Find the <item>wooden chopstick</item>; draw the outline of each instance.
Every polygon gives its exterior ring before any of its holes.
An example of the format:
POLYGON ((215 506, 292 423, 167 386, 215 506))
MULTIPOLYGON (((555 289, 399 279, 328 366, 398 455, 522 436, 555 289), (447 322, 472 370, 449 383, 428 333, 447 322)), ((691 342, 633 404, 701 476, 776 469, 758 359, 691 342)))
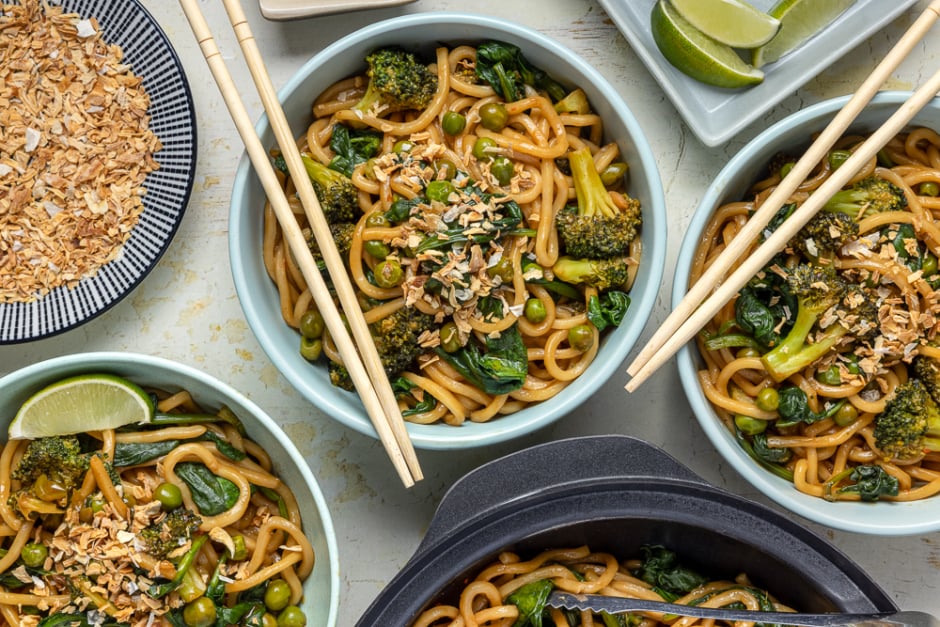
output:
POLYGON ((292 178, 321 252, 352 334, 396 440, 401 449, 410 472, 416 481, 423 479, 422 472, 394 394, 362 312, 356 293, 348 276, 344 262, 338 251, 314 190, 303 163, 293 135, 239 0, 222 0, 242 50, 292 178))
MULTIPOLYGON (((930 29, 940 16, 940 0, 934 0, 911 26, 797 162, 788 174, 747 222, 721 255, 711 264, 660 326, 627 369, 632 378, 626 385, 627 391, 633 391, 656 369, 671 357, 678 348, 672 349, 678 329, 687 324, 695 309, 700 306, 714 287, 764 229, 772 218, 830 149, 898 66, 930 29), (657 365, 647 367, 652 360, 657 365)), ((811 218, 811 214, 806 216, 806 222, 811 218)))
POLYGON ((716 289, 685 321, 650 359, 636 373, 626 386, 626 390, 633 391, 687 342, 758 272, 780 251, 819 210, 824 204, 852 178, 896 135, 902 130, 918 112, 940 92, 940 69, 923 85, 836 170, 808 198, 790 217, 786 220, 727 278, 716 289))
MULTIPOLYGON (((256 133, 253 124, 196 0, 179 0, 214 77, 250 158, 284 233, 284 237, 294 255, 367 412, 388 455, 405 486, 410 487, 422 477, 418 461, 393 394, 344 267, 300 158, 294 139, 273 88, 259 89, 273 129, 288 165, 299 192, 304 180, 310 188, 301 198, 320 248, 336 290, 353 294, 352 307, 342 301, 351 328, 365 328, 365 338, 358 337, 358 351, 319 271, 275 173, 268 154, 256 133), (378 390, 384 386, 393 401, 390 407, 378 390)), ((251 74, 268 77, 255 47, 251 60, 245 59, 253 68, 251 74)), ((230 19, 241 32, 240 39, 246 38, 244 15, 234 20, 230 12, 230 19)), ((253 42, 249 32, 246 37, 253 42)))

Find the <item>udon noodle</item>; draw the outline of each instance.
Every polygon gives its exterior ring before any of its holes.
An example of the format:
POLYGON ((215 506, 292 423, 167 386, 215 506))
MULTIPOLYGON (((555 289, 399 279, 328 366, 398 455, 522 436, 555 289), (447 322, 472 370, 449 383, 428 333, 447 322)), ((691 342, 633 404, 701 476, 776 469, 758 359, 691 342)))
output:
POLYGON ((545 607, 547 592, 554 589, 577 594, 595 594, 718 608, 731 607, 760 611, 792 611, 765 591, 752 585, 745 574, 740 574, 733 580, 711 579, 680 564, 672 552, 660 546, 643 547, 643 556, 621 561, 612 554, 591 551, 588 546, 549 550, 526 560, 514 553, 503 552, 460 589, 456 604, 441 603, 424 610, 411 627, 468 627, 482 625, 493 627, 510 627, 516 624, 541 624, 547 627, 630 625, 646 627, 662 624, 684 627, 701 624, 710 625, 715 621, 681 617, 667 617, 654 613, 640 613, 606 617, 590 611, 574 611, 545 607), (654 563, 671 564, 670 568, 660 570, 654 563), (683 585, 674 586, 664 583, 669 578, 683 585))
MULTIPOLYGON (((722 341, 742 332, 735 315, 740 298, 723 308, 696 341, 705 364, 698 374, 703 391, 722 420, 754 458, 777 474, 791 480, 800 492, 832 500, 917 500, 940 492, 940 454, 920 440, 900 452, 888 436, 888 412, 893 414, 914 383, 923 380, 933 397, 939 390, 932 372, 940 353, 937 343, 938 285, 937 256, 940 251, 940 198, 940 137, 929 129, 917 128, 898 136, 850 182, 846 189, 880 178, 903 192, 904 202, 892 211, 876 213, 862 209, 857 213, 858 234, 840 245, 831 258, 821 250, 814 250, 809 239, 793 242, 764 274, 782 276, 799 264, 830 264, 851 293, 863 295, 876 319, 870 333, 860 329, 840 303, 821 317, 807 342, 818 340, 840 324, 849 329, 824 354, 784 378, 776 378, 767 370, 767 349, 722 341), (804 399, 810 409, 801 418, 783 417, 782 398, 804 399)), ((767 179, 757 182, 743 201, 726 204, 717 210, 702 236, 690 273, 693 284, 779 182, 782 161, 778 159, 767 179)), ((839 162, 827 157, 789 201, 799 204, 824 182, 839 162)), ((832 153, 836 155, 861 143, 862 137, 845 137, 832 153)), ((796 313, 791 311, 776 330, 782 337, 796 313)), ((915 428, 922 433, 928 412, 925 408, 915 420, 925 420, 915 428)))
POLYGON ((0 615, 5 625, 35 625, 46 619, 74 624, 175 625, 209 625, 217 618, 229 624, 267 624, 284 611, 302 619, 303 582, 314 566, 314 551, 303 531, 298 503, 290 489, 274 474, 271 460, 262 447, 246 437, 234 415, 226 408, 207 416, 186 391, 159 399, 160 426, 126 428, 66 436, 70 453, 59 456, 51 438, 7 441, 0 455, 0 615), (64 469, 82 468, 66 478, 64 469))
MULTIPOLYGON (((565 160, 571 150, 589 148, 597 171, 620 172, 608 186, 615 203, 633 202, 624 192, 624 167, 617 144, 604 141, 603 120, 586 106, 577 112, 559 112, 546 94, 529 87, 523 98, 507 103, 490 86, 473 77, 476 48, 437 48, 435 61, 428 66, 437 76, 437 88, 426 109, 391 113, 374 109, 364 113, 352 109, 362 98, 369 80, 365 75, 351 77, 328 88, 312 103, 313 121, 298 143, 302 153, 324 165, 337 157, 331 143, 336 129, 370 129, 380 133, 379 153, 350 172, 359 197, 348 247, 348 270, 374 335, 394 329, 408 336, 380 346, 380 354, 393 354, 407 364, 386 365, 407 420, 418 423, 484 421, 554 397, 587 369, 599 351, 600 333, 587 314, 587 304, 604 289, 555 281, 551 270, 563 252, 555 222, 556 213, 578 199, 565 160), (511 380, 482 383, 441 356, 468 346, 484 347, 501 336, 507 345, 518 332, 522 371, 511 380), (397 222, 383 218, 401 202, 423 197, 436 183, 452 182, 453 187, 443 200, 423 203, 397 222), (463 234, 485 233, 479 241, 422 251, 422 237, 445 237, 440 230, 456 225, 463 234), (504 104, 507 124, 493 131, 481 123, 486 106, 504 104), (448 114, 459 114, 466 126, 456 132, 443 123, 448 114), (398 284, 381 283, 388 273, 387 260, 392 260, 398 284), (513 227, 500 227, 515 209, 522 219, 513 227), (417 355, 400 356, 402 344, 415 347, 417 355), (416 324, 413 312, 425 316, 426 324, 416 324)), ((264 260, 268 273, 277 286, 283 319, 305 335, 305 318, 314 307, 311 294, 288 250, 270 205, 265 211, 264 260)), ((350 388, 335 347, 320 323, 315 334, 303 340, 317 359, 321 349, 329 359, 332 382, 350 388)), ((635 237, 626 256, 627 275, 619 289, 625 293, 634 281, 641 253, 640 237, 635 237)), ((300 223, 306 228, 307 222, 288 176, 284 183, 300 223)), ((500 357, 501 350, 490 346, 492 356, 500 357)))

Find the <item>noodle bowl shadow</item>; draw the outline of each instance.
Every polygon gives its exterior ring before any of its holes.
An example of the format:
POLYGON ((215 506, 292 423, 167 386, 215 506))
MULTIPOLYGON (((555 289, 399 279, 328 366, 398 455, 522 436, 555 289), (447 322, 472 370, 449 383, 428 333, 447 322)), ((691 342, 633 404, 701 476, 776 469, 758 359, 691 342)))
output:
MULTIPOLYGON (((613 87, 585 61, 551 39, 535 31, 494 18, 471 14, 422 13, 392 19, 368 26, 331 45, 305 64, 278 94, 295 135, 311 121, 310 107, 314 98, 337 80, 365 71, 364 57, 378 46, 396 45, 428 54, 441 43, 452 45, 497 39, 518 45, 533 64, 550 70, 553 77, 569 87, 581 87, 604 122, 606 141, 616 141, 630 169, 629 193, 641 201, 644 213, 642 236, 643 254, 638 274, 631 292, 631 305, 622 325, 604 337, 599 352, 587 371, 554 398, 518 412, 483 423, 468 422, 461 426, 408 424, 408 430, 415 447, 426 449, 456 449, 482 446, 515 438, 547 425, 574 410, 612 375, 633 347, 649 317, 657 295, 665 262, 666 233, 665 202, 655 159, 636 119, 613 87)), ((230 256, 236 290, 250 327, 275 366, 306 399, 342 424, 374 438, 376 434, 357 395, 331 386, 325 365, 311 365, 299 355, 299 334, 282 321, 276 288, 267 275, 262 260, 262 229, 265 195, 247 157, 243 156, 234 179, 230 217, 230 256)), ((266 146, 275 144, 266 116, 255 127, 266 146)))
MULTIPOLYGON (((865 534, 897 536, 928 533, 940 529, 940 498, 935 497, 913 502, 831 502, 799 492, 791 483, 763 469, 747 455, 713 409, 698 382, 697 373, 703 362, 694 343, 689 343, 679 353, 677 358, 680 380, 697 420, 716 449, 744 478, 776 503, 812 521, 837 529, 865 534)), ((694 251, 714 211, 725 203, 741 200, 750 186, 760 178, 771 158, 779 152, 799 155, 810 143, 813 134, 822 130, 847 101, 848 96, 825 101, 802 110, 780 121, 756 137, 729 161, 706 191, 693 216, 680 248, 672 296, 674 307, 686 293, 694 251)), ((872 133, 910 96, 910 92, 883 92, 874 98, 849 129, 850 133, 872 133)), ((940 99, 935 99, 914 118, 911 125, 940 129, 940 99)))
POLYGON ((87 373, 108 373, 127 378, 141 385, 174 392, 182 389, 189 390, 196 402, 209 410, 227 406, 241 420, 249 437, 263 448, 272 458, 274 473, 290 487, 298 502, 305 534, 312 544, 315 555, 315 567, 304 583, 304 598, 300 605, 310 625, 336 626, 339 603, 339 581, 336 538, 327 504, 309 467, 291 440, 268 415, 234 388, 192 367, 161 358, 131 353, 111 352, 94 352, 54 358, 26 367, 0 378, 0 428, 5 434, 10 422, 21 405, 36 391, 62 378, 87 373))

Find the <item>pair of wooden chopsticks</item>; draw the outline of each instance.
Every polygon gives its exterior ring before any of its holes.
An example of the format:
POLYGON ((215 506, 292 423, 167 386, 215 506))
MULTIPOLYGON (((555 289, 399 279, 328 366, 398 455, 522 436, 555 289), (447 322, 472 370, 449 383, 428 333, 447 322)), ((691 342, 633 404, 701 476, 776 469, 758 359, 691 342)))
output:
POLYGON ((423 476, 394 394, 389 383, 346 270, 303 164, 297 145, 239 1, 223 0, 231 25, 234 30, 278 143, 285 160, 350 327, 355 344, 349 333, 310 252, 302 232, 294 217, 266 150, 260 140, 196 0, 179 0, 244 144, 247 152, 281 226, 288 244, 308 285, 353 382, 384 447, 405 486, 410 487, 423 476))
POLYGON ((784 223, 727 278, 723 277, 830 149, 907 55, 940 17, 940 0, 934 0, 912 25, 774 190, 725 249, 708 268, 666 319, 626 370, 632 377, 625 387, 633 392, 654 372, 664 364, 704 326, 777 253, 782 249, 834 194, 838 191, 908 123, 940 90, 940 70, 920 88, 829 177, 784 223))

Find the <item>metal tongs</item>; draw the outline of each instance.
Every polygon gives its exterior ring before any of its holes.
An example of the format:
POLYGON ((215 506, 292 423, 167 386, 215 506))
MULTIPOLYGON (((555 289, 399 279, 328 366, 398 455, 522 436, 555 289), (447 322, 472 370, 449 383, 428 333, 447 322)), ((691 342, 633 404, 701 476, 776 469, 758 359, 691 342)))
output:
POLYGON ((740 621, 768 624, 794 625, 810 627, 861 626, 910 627, 940 627, 940 620, 928 613, 919 611, 907 611, 857 614, 845 613, 820 613, 816 614, 783 612, 770 612, 728 609, 676 604, 637 599, 607 596, 579 594, 556 591, 549 596, 548 605, 561 609, 584 610, 614 614, 630 612, 653 612, 669 615, 720 620, 730 623, 740 621))

